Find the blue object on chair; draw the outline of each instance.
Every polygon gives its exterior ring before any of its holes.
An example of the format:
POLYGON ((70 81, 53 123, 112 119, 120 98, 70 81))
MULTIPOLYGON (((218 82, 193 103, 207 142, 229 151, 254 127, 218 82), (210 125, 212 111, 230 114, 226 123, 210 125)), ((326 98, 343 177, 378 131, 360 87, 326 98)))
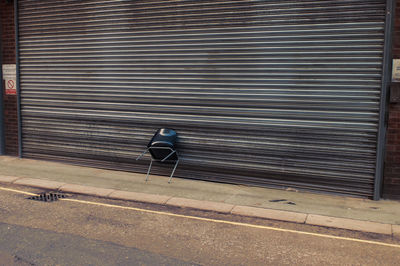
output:
POLYGON ((179 158, 176 150, 177 134, 173 129, 162 128, 158 129, 148 144, 146 150, 135 160, 139 160, 148 151, 151 155, 151 159, 149 167, 147 173, 146 177, 146 181, 147 181, 150 173, 153 161, 164 163, 169 163, 176 162, 168 182, 170 183, 179 162, 179 158))

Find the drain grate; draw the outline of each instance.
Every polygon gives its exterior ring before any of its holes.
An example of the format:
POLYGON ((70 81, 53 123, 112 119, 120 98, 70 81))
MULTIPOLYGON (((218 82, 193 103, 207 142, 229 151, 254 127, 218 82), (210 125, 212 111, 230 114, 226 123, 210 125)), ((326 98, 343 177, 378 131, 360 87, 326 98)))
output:
POLYGON ((32 196, 28 198, 28 199, 40 201, 49 202, 55 201, 61 198, 66 198, 66 195, 64 194, 51 192, 49 193, 42 193, 36 196, 32 196))

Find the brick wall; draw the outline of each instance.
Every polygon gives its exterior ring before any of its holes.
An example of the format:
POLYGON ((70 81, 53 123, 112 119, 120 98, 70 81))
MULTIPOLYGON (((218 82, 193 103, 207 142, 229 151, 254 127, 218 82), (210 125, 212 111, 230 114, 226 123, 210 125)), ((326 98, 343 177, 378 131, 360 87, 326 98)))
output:
MULTIPOLYGON (((13 1, 0 0, 1 33, 2 49, 3 64, 16 64, 15 36, 14 15, 14 5, 13 1)), ((6 154, 16 156, 18 155, 18 131, 17 108, 17 95, 5 95, 3 90, 4 104, 4 118, 5 124, 6 154)), ((4 89, 4 82, 3 87, 4 89)))
MULTIPOLYGON (((388 125, 387 136, 386 151, 384 175, 383 198, 400 199, 400 103, 389 103, 389 109, 388 125)), ((394 28, 392 48, 393 58, 400 59, 400 5, 397 1, 394 28)), ((392 84, 392 87, 396 87, 400 89, 400 84, 392 84)))
POLYGON ((389 118, 387 135, 386 156, 385 164, 384 183, 384 188, 383 192, 385 198, 400 199, 400 103, 390 104, 389 118))

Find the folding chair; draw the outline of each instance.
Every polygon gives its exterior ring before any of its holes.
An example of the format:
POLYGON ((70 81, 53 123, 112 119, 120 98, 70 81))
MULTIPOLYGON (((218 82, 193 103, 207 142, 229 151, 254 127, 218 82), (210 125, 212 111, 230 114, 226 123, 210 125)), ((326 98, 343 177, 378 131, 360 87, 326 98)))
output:
POLYGON ((162 129, 158 129, 148 144, 146 150, 142 154, 138 156, 136 160, 138 160, 142 157, 148 152, 151 154, 151 159, 149 167, 147 173, 145 181, 147 181, 152 167, 153 161, 164 163, 170 163, 175 162, 175 165, 171 174, 169 178, 168 183, 170 183, 179 162, 179 158, 176 149, 177 134, 174 130, 165 128, 160 128, 162 129))

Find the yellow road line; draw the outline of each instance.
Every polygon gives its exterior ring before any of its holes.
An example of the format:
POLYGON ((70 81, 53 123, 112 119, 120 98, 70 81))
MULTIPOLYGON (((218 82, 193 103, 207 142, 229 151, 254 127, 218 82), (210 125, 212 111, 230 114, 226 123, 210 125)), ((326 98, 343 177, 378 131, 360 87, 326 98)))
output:
POLYGON ((12 189, 1 187, 0 186, 0 190, 8 191, 12 192, 21 193, 19 194, 24 194, 32 196, 37 196, 37 194, 23 191, 12 189))
MULTIPOLYGON (((252 228, 263 229, 275 231, 285 232, 299 234, 312 236, 326 238, 340 240, 350 241, 368 244, 371 244, 396 248, 400 248, 400 245, 396 244, 392 244, 375 241, 365 240, 353 238, 343 237, 323 234, 301 231, 272 227, 268 226, 251 224, 245 223, 214 219, 187 215, 177 214, 167 212, 157 211, 139 208, 133 207, 122 206, 110 204, 72 199, 64 199, 58 199, 61 201, 66 201, 99 206, 115 208, 119 209, 130 210, 147 213, 175 217, 197 220, 216 223, 226 224, 238 226, 242 226, 252 228)), ((24 194, 36 196, 37 194, 27 192, 18 190, 11 189, 0 187, 0 191, 1 190, 9 191, 24 194)))

